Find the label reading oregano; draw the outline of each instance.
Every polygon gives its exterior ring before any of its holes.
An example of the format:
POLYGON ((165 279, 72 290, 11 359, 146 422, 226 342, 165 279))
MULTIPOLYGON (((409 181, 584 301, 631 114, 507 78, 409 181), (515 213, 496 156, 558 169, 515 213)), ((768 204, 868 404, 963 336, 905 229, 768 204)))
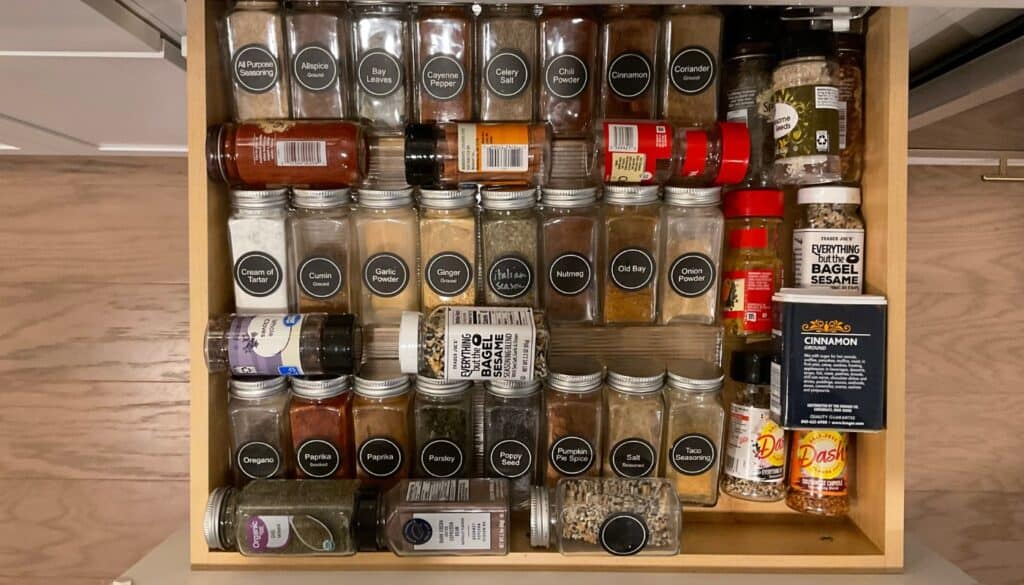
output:
POLYGON ((473 271, 470 262, 463 255, 453 252, 442 252, 431 258, 426 267, 425 276, 429 287, 436 293, 443 296, 456 296, 465 291, 473 283, 473 271))
POLYGON ((638 290, 648 285, 654 277, 655 266, 653 257, 649 251, 639 248, 627 248, 617 253, 613 258, 610 264, 610 276, 614 284, 618 287, 625 290, 638 290))
POLYGON ((673 290, 681 296, 691 298, 703 295, 715 284, 716 274, 714 264, 708 256, 697 252, 691 252, 680 256, 673 262, 669 272, 669 282, 673 290))
POLYGON ((670 65, 670 80, 675 89, 684 94, 693 95, 701 93, 711 86, 716 74, 715 61, 705 47, 691 46, 683 49, 674 56, 670 65))
POLYGON ((317 256, 305 259, 300 266, 298 274, 298 282, 300 287, 305 294, 316 299, 329 299, 336 295, 341 289, 343 285, 343 271, 331 258, 317 256))
POLYGON ((619 55, 610 63, 607 74, 607 81, 612 91, 621 98, 630 99, 635 98, 646 92, 650 85, 653 76, 651 64, 647 57, 639 53, 628 52, 619 55))
POLYGON ((387 253, 379 253, 368 258, 363 269, 364 282, 369 290, 375 295, 383 297, 392 297, 398 295, 406 288, 409 278, 409 269, 404 260, 395 254, 387 253))
POLYGON ((323 91, 333 86, 338 77, 338 68, 336 59, 324 46, 312 44, 300 48, 293 59, 293 69, 294 77, 301 87, 313 92, 323 91))
POLYGON ((378 437, 369 439, 361 445, 358 455, 358 462, 365 472, 376 478, 389 478, 399 471, 403 462, 403 453, 398 444, 387 438, 378 437))
POLYGON ((776 143, 776 160, 799 156, 822 155, 837 155, 839 151, 839 89, 834 86, 824 86, 809 85, 788 88, 774 92, 774 136, 776 143))
POLYGON ((237 261, 234 268, 235 281, 244 292, 255 297, 265 297, 274 293, 280 286, 282 282, 282 269, 279 263, 271 256, 263 252, 250 252, 242 255, 237 261))
POLYGON ((549 458, 550 464, 561 474, 567 476, 578 476, 589 470, 594 462, 594 448, 586 439, 576 436, 567 436, 560 438, 553 443, 550 449, 549 458))
POLYGON ((622 440, 613 447, 610 455, 610 462, 615 473, 621 477, 634 478, 645 477, 653 473, 656 463, 656 453, 654 447, 643 439, 633 438, 622 440))
POLYGON ((371 51, 364 55, 360 61, 357 68, 358 82, 364 91, 375 96, 384 97, 394 93, 402 84, 402 66, 396 57, 384 51, 371 51))
POLYGON ((236 82, 245 90, 251 93, 264 93, 270 90, 277 82, 280 76, 278 61, 266 46, 251 44, 242 47, 236 52, 233 61, 233 75, 236 82))
POLYGON ((463 66, 455 59, 447 55, 438 55, 431 58, 424 64, 421 74, 423 88, 433 98, 439 100, 450 100, 461 94, 465 86, 465 72, 463 66))
POLYGON ((313 478, 326 478, 332 476, 338 469, 341 463, 341 458, 338 450, 334 445, 327 441, 319 439, 307 440, 300 445, 296 452, 297 464, 300 470, 307 476, 313 478))
POLYGON ((239 470, 247 477, 254 479, 266 479, 274 476, 280 468, 280 454, 276 448, 266 442, 249 442, 239 448, 236 455, 236 464, 239 470))
POLYGON ((567 99, 575 98, 584 91, 589 80, 589 75, 586 64, 581 58, 571 54, 562 54, 550 60, 545 70, 545 83, 549 92, 558 98, 567 99))
POLYGON ((533 284, 533 273, 529 264, 521 258, 511 255, 499 258, 493 263, 488 274, 488 283, 492 291, 501 298, 512 299, 519 298, 528 292, 533 284))
POLYGON ((499 97, 506 98, 516 97, 524 92, 528 86, 530 75, 529 69, 526 59, 519 51, 507 50, 494 55, 487 63, 485 71, 485 79, 488 89, 499 97))

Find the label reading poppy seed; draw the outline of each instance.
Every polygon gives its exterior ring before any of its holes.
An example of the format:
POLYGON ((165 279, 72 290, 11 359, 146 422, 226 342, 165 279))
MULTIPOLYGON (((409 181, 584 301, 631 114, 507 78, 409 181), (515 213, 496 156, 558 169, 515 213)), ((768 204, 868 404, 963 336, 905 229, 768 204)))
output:
POLYGON ((533 455, 528 446, 517 440, 508 439, 501 441, 494 445, 489 455, 489 465, 494 472, 503 477, 510 479, 514 479, 522 476, 529 472, 533 463, 533 455))

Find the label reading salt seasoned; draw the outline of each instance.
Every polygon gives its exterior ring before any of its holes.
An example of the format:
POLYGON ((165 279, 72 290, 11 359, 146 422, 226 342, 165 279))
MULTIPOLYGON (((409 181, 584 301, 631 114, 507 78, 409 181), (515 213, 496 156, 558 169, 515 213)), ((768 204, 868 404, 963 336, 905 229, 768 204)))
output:
POLYGON ((446 311, 445 348, 445 375, 448 380, 505 380, 528 381, 533 380, 536 345, 536 330, 532 308, 501 308, 447 307, 446 311))
POLYGON ((796 229, 793 235, 794 278, 798 288, 830 289, 852 294, 861 294, 863 290, 864 229, 796 229))
POLYGON ((655 469, 657 461, 655 448, 647 441, 637 438, 628 438, 614 445, 609 455, 611 467, 619 477, 636 478, 649 476, 655 469))

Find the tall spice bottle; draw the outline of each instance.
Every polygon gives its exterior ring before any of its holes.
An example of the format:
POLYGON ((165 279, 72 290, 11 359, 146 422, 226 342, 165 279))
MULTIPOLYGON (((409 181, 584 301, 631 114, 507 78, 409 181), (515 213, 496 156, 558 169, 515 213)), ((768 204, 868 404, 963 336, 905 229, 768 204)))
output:
POLYGON ((472 465, 473 435, 471 381, 448 382, 418 375, 416 381, 416 391, 413 410, 415 451, 414 476, 424 478, 469 477, 472 465))
POLYGON ((297 478, 330 479, 355 478, 354 440, 353 436, 351 378, 347 376, 337 377, 293 377, 291 381, 293 395, 289 407, 289 416, 293 448, 296 458, 296 474, 297 478))
POLYGON ((828 516, 843 516, 849 512, 849 475, 848 452, 850 434, 839 430, 816 430, 796 431, 791 434, 792 445, 790 453, 786 502, 790 508, 804 513, 828 516))
POLYGON ((664 365, 645 358, 618 359, 608 364, 604 442, 602 476, 633 478, 658 476, 663 435, 664 415, 663 391, 665 372, 664 365))
POLYGON ((603 318, 605 324, 647 324, 655 322, 658 281, 656 256, 660 246, 659 188, 653 186, 641 187, 606 187, 603 212, 602 255, 605 266, 605 282, 603 298, 603 318))
POLYGON ((359 205, 354 216, 356 246, 362 278, 359 311, 364 325, 398 325, 403 311, 419 309, 418 262, 418 250, 419 234, 417 214, 413 205, 412 189, 359 190, 359 205))
POLYGON ((408 10, 405 5, 375 2, 352 3, 351 11, 353 23, 353 62, 356 79, 354 90, 355 115, 375 129, 396 131, 401 129, 411 116, 409 88, 410 47, 409 20, 408 10))
POLYGON ((481 190, 480 238, 481 242, 481 273, 479 278, 482 282, 484 304, 490 306, 505 306, 538 307, 538 237, 537 188, 515 187, 490 187, 481 190))
POLYGON ((231 79, 235 119, 240 121, 260 119, 283 119, 289 116, 289 98, 290 76, 284 59, 285 47, 280 4, 274 1, 258 0, 237 0, 222 21, 222 34, 227 75, 231 79))
POLYGON ((547 381, 545 399, 546 441, 547 460, 544 485, 553 488, 562 477, 600 477, 602 456, 603 398, 602 393, 604 369, 602 363, 593 358, 578 357, 574 358, 564 358, 553 361, 547 381))
POLYGON ((665 455, 664 471, 667 478, 673 481, 680 501, 685 504, 713 506, 717 503, 725 421, 725 413, 720 396, 724 378, 721 368, 711 363, 700 360, 673 360, 669 363, 665 395, 666 407, 666 430, 663 451, 665 455))
POLYGON ((662 19, 662 45, 667 79, 661 88, 660 105, 661 117, 678 126, 697 127, 706 127, 715 123, 717 119, 719 69, 722 28, 722 17, 717 8, 709 6, 679 5, 669 7, 662 19))
POLYGON ((409 477, 411 466, 410 460, 414 452, 411 424, 411 403, 413 397, 409 377, 398 372, 397 363, 376 360, 365 365, 354 381, 355 394, 352 407, 352 416, 358 468, 355 476, 364 483, 385 489, 394 485, 401 479, 409 477))
POLYGON ((665 192, 665 204, 662 208, 662 222, 663 242, 660 258, 659 323, 666 324, 680 322, 711 324, 718 320, 718 304, 724 233, 724 219, 720 209, 721 187, 695 188, 666 187, 665 192))
POLYGON ((772 295, 781 288, 783 280, 783 262, 780 255, 780 234, 782 227, 784 204, 782 191, 770 189, 733 191, 726 195, 723 206, 726 223, 726 253, 723 263, 722 288, 722 317, 725 334, 743 337, 771 334, 772 323, 772 295))
POLYGON ((297 303, 299 312, 315 312, 346 313, 351 312, 353 294, 358 288, 352 278, 352 224, 350 214, 351 199, 348 189, 322 190, 294 189, 288 227, 291 264, 295 269, 294 281, 297 287, 297 303))
POLYGON ((656 73, 659 69, 659 6, 613 4, 604 7, 601 37, 601 116, 605 118, 636 118, 651 119, 657 115, 657 92, 656 73))
POLYGON ((233 267, 235 306, 237 313, 274 313, 290 311, 294 305, 294 282, 287 276, 293 273, 288 254, 287 215, 287 189, 271 189, 267 190, 231 190, 232 213, 228 221, 233 267))
POLYGON ((541 410, 542 393, 540 381, 518 382, 495 380, 487 383, 487 394, 485 398, 485 472, 488 477, 507 478, 510 484, 511 505, 513 509, 523 509, 529 505, 530 487, 538 481, 541 410))
POLYGON ((417 80, 415 87, 417 121, 422 122, 469 120, 474 118, 473 88, 471 78, 475 70, 475 56, 473 16, 470 4, 419 4, 415 15, 414 26, 417 80))
POLYGON ((542 200, 540 236, 540 252, 543 283, 541 287, 541 304, 551 322, 593 324, 599 319, 599 292, 603 274, 594 268, 599 265, 600 210, 597 201, 597 190, 593 188, 577 189, 542 189, 542 200))
POLYGON ((421 307, 424 312, 429 312, 441 305, 476 305, 477 232, 476 191, 474 187, 450 189, 420 189, 420 241, 421 307))
POLYGON ((584 137, 589 134, 595 110, 596 88, 599 84, 597 64, 599 28, 597 16, 594 7, 573 5, 545 5, 539 20, 541 74, 538 103, 538 117, 551 123, 556 138, 584 137))
POLYGON ((232 378, 229 382, 229 394, 227 415, 231 440, 232 462, 236 484, 240 485, 251 480, 289 477, 293 469, 288 412, 289 398, 289 388, 288 379, 284 377, 260 377, 256 378, 232 378))
POLYGON ((482 4, 478 20, 477 39, 479 51, 478 65, 481 69, 478 76, 479 114, 481 121, 509 121, 530 122, 535 120, 535 105, 537 70, 538 25, 534 13, 534 6, 525 4, 482 4))
POLYGON ((334 0, 297 0, 289 3, 285 23, 292 80, 292 93, 291 106, 292 118, 303 119, 348 118, 351 110, 349 90, 351 83, 349 51, 350 24, 345 2, 334 0))

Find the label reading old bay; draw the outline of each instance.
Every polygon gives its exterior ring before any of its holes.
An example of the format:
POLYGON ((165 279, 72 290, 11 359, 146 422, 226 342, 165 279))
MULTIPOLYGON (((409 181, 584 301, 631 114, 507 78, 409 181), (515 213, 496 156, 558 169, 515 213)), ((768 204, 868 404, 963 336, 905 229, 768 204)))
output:
POLYGON ((568 53, 552 58, 545 69, 545 83, 549 92, 558 97, 564 99, 574 98, 583 92, 589 80, 589 75, 585 62, 577 56, 568 53))
POLYGON ((654 447, 645 440, 634 438, 622 440, 614 446, 610 455, 610 460, 613 470, 621 477, 635 478, 648 476, 654 470, 656 463, 656 456, 654 447))
POLYGON ((653 256, 649 251, 638 248, 627 248, 617 253, 613 258, 610 264, 610 276, 614 284, 623 290, 638 290, 648 285, 654 277, 655 267, 653 256))
POLYGON ((464 456, 461 448, 455 443, 446 439, 436 439, 425 444, 420 455, 420 464, 430 477, 445 478, 451 477, 459 473, 463 466, 464 456))
POLYGON ((519 441, 510 439, 501 441, 494 445, 489 455, 489 463, 494 472, 503 477, 510 479, 514 479, 522 476, 529 472, 533 463, 533 455, 528 446, 519 441))
POLYGON ((316 256, 305 259, 300 266, 298 274, 298 283, 303 292, 308 296, 319 299, 327 299, 336 295, 341 289, 343 285, 343 271, 331 258, 316 256))
POLYGON ((716 276, 714 264, 708 256, 695 252, 680 255, 672 264, 669 273, 669 282, 673 290, 678 294, 684 297, 697 297, 706 293, 715 284, 716 276))
POLYGON ((320 45, 312 44, 300 48, 293 60, 293 71, 295 79, 302 87, 310 91, 317 92, 330 88, 338 78, 339 71, 336 59, 327 49, 320 45))
POLYGON ((471 264, 464 256, 455 252, 442 252, 430 259, 425 271, 425 277, 430 288, 439 295, 448 296, 456 296, 465 291, 473 283, 473 272, 471 264))
POLYGON ((558 439, 550 448, 549 459, 552 466, 560 473, 567 476, 575 476, 583 474, 590 469, 594 462, 594 448, 586 439, 576 436, 566 436, 558 439))
POLYGON ((488 275, 488 283, 492 291, 501 298, 512 299, 520 297, 527 293, 533 284, 533 275, 530 265, 524 260, 516 256, 509 256, 500 257, 492 265, 488 275))
POLYGON ((485 71, 485 81, 489 90, 500 97, 507 98, 515 97, 523 93, 528 86, 530 75, 529 69, 525 57, 518 51, 508 50, 496 54, 488 61, 485 71))
POLYGON ((398 295, 406 288, 409 278, 409 272, 408 267, 404 260, 395 254, 387 253, 379 253, 368 258, 363 269, 364 282, 368 288, 374 295, 384 297, 392 297, 398 295))
POLYGON ((297 465, 304 474, 312 478, 324 478, 332 476, 338 469, 341 463, 341 458, 338 450, 334 445, 327 441, 319 439, 313 439, 302 443, 296 451, 297 465))
POLYGON ((580 294, 590 285, 592 278, 592 268, 589 261, 580 254, 571 252, 560 255, 552 262, 548 275, 551 286, 560 294, 568 296, 574 296, 580 294))
POLYGON ((465 71, 462 65, 455 59, 446 55, 440 55, 430 58, 424 65, 421 74, 421 79, 424 90, 432 97, 438 100, 450 100, 461 94, 465 86, 465 71))
POLYGON ((628 52, 619 55, 610 63, 607 74, 608 85, 614 93, 620 97, 628 99, 637 97, 645 93, 650 86, 652 78, 652 67, 649 59, 640 53, 628 52))
POLYGON ((242 290, 248 294, 257 297, 265 297, 271 295, 280 287, 282 280, 282 270, 280 264, 271 256, 263 252, 250 252, 240 256, 234 267, 235 281, 242 290))
POLYGON ((280 456, 278 451, 270 444, 263 442, 249 442, 239 448, 236 455, 236 463, 239 470, 246 476, 252 479, 264 479, 272 477, 277 473, 280 467, 280 456))
POLYGON ((242 88, 251 93, 263 93, 271 89, 277 82, 280 74, 277 60, 267 47, 255 44, 251 44, 242 47, 236 52, 233 61, 233 75, 236 81, 242 88))
POLYGON ((680 92, 691 95, 701 93, 711 86, 716 74, 716 66, 714 60, 705 48, 697 46, 693 46, 682 49, 674 56, 670 64, 669 78, 674 88, 680 92))
POLYGON ((396 57, 384 51, 371 51, 364 55, 360 61, 357 68, 358 82, 362 89, 375 96, 382 97, 392 94, 399 88, 402 82, 402 66, 396 57))
POLYGON ((386 438, 379 437, 369 439, 361 445, 358 455, 358 462, 362 469, 371 476, 379 478, 388 478, 398 472, 402 465, 403 455, 401 448, 393 441, 386 438))

